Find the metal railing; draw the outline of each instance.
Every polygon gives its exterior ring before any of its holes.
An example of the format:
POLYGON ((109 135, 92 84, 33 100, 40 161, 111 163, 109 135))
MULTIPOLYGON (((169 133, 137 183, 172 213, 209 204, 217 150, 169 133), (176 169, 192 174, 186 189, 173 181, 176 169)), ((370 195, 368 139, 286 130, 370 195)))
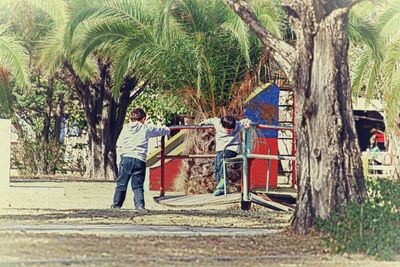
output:
MULTIPOLYGON (((292 156, 288 156, 264 154, 255 154, 251 153, 251 144, 252 140, 251 135, 247 133, 254 128, 258 129, 279 130, 287 130, 292 131, 293 142, 295 142, 294 131, 294 127, 270 125, 253 124, 251 128, 247 129, 243 129, 242 134, 242 155, 241 155, 243 167, 243 182, 242 180, 243 188, 242 201, 250 201, 250 192, 248 174, 248 159, 264 159, 269 161, 272 160, 288 160, 295 161, 295 144, 292 144, 293 147, 292 152, 292 156)), ((165 150, 165 136, 161 136, 161 140, 160 171, 160 196, 165 196, 165 159, 178 159, 201 158, 214 158, 216 154, 198 154, 176 155, 166 155, 165 150)), ((168 127, 172 130, 185 130, 208 129, 213 128, 213 125, 185 125, 181 126, 174 126, 168 127)), ((292 178, 293 186, 295 183, 295 171, 294 164, 292 164, 292 178)), ((270 170, 268 168, 267 184, 270 170)))

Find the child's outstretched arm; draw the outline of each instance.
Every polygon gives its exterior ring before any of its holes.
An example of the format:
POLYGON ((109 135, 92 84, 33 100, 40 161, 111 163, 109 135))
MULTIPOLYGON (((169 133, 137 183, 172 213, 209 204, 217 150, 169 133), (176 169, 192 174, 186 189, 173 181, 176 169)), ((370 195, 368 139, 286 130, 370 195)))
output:
POLYGON ((149 137, 155 137, 159 136, 168 135, 170 134, 170 128, 166 126, 157 127, 155 126, 150 126, 149 124, 148 129, 149 137))

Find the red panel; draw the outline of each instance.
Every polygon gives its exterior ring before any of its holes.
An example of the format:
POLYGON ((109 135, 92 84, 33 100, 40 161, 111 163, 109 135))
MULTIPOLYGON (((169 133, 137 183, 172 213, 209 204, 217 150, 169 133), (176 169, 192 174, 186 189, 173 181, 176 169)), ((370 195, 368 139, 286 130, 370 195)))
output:
MULTIPOLYGON (((260 159, 249 159, 248 163, 249 165, 249 169, 250 189, 265 189, 266 185, 267 169, 267 161, 260 159)), ((165 163, 165 191, 173 191, 173 184, 180 170, 181 163, 181 159, 172 159, 165 163)), ((258 154, 267 154, 269 144, 271 155, 278 155, 278 143, 277 138, 257 138, 261 142, 257 142, 253 149, 253 153, 258 154)), ((160 183, 161 167, 156 167, 150 168, 150 190, 155 191, 160 190, 160 183)), ((277 188, 278 166, 278 160, 270 160, 270 171, 269 188, 277 188)))
MULTIPOLYGON (((179 173, 181 164, 181 160, 179 159, 173 159, 166 162, 165 163, 165 191, 173 191, 173 184, 176 178, 179 173)), ((159 191, 160 189, 160 185, 161 169, 159 165, 158 167, 156 167, 150 168, 150 172, 149 176, 150 178, 150 190, 153 191, 159 191)))
MULTIPOLYGON (((249 169, 249 173, 250 189, 266 189, 267 171, 267 160, 259 159, 248 159, 249 169)), ((270 151, 269 155, 278 155, 278 142, 277 138, 258 138, 253 149, 253 154, 262 154, 266 155, 268 152, 268 144, 270 151)), ((278 166, 278 160, 271 160, 270 165, 269 188, 277 188, 278 166)))

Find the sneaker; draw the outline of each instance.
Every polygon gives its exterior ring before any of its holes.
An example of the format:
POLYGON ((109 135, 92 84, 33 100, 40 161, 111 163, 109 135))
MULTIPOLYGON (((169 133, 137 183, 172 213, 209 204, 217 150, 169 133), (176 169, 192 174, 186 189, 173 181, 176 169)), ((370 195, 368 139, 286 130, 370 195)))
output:
POLYGON ((122 208, 113 204, 109 207, 112 209, 119 209, 122 208))
POLYGON ((225 193, 223 189, 218 189, 214 191, 214 196, 220 196, 225 194, 223 193, 225 193))

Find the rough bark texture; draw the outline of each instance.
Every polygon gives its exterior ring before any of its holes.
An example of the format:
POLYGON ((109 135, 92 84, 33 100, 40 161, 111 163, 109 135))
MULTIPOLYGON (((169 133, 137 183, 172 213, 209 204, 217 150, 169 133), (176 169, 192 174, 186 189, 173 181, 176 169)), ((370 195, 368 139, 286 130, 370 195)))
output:
MULTIPOLYGON (((291 1, 281 0, 282 4, 288 16, 297 37, 294 61, 290 59, 292 68, 288 69, 286 63, 283 66, 295 91, 296 101, 296 108, 297 160, 296 164, 298 191, 298 201, 292 223, 295 232, 305 234, 314 225, 316 218, 320 217, 326 219, 334 212, 340 211, 349 201, 361 202, 366 195, 361 159, 355 129, 351 99, 351 91, 347 57, 348 47, 347 24, 348 8, 358 1, 345 1, 299 0, 291 1)), ((227 0, 228 4, 246 21, 252 30, 259 31, 259 26, 255 28, 251 25, 258 25, 251 16, 242 16, 241 12, 246 8, 245 1, 235 0, 227 0)), ((276 59, 285 54, 276 49, 271 49, 271 56, 276 59)), ((260 39, 268 48, 271 44, 267 35, 260 39)))
POLYGON ((365 195, 365 187, 359 150, 352 109, 350 80, 347 59, 348 46, 347 29, 347 11, 339 14, 332 13, 315 24, 310 15, 307 20, 308 11, 304 8, 305 26, 297 44, 299 54, 297 68, 295 72, 296 104, 297 111, 296 130, 298 139, 297 160, 298 201, 293 222, 294 231, 301 233, 306 233, 308 228, 314 224, 316 218, 328 218, 332 212, 339 211, 349 201, 361 202, 365 195))
POLYGON ((126 78, 120 90, 120 95, 117 103, 112 94, 112 85, 109 73, 110 69, 110 64, 106 63, 99 59, 98 62, 99 72, 99 76, 96 80, 83 82, 76 73, 69 62, 64 62, 64 66, 68 71, 72 79, 72 83, 80 98, 88 125, 89 147, 89 157, 88 164, 85 175, 93 179, 99 179, 114 180, 117 174, 116 157, 116 152, 115 147, 118 136, 122 129, 128 106, 138 95, 144 89, 144 85, 137 89, 138 81, 133 77, 126 78))

